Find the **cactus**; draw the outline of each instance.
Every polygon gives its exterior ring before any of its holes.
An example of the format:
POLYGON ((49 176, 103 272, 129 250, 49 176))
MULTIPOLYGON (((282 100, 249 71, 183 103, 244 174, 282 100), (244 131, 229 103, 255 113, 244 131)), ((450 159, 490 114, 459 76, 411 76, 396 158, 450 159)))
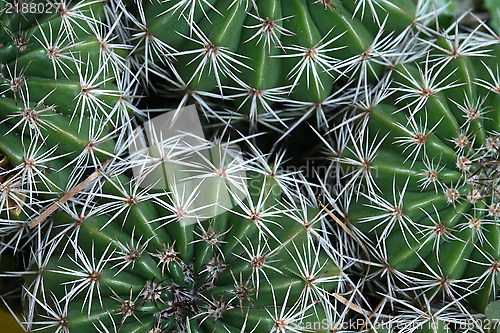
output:
MULTIPOLYGON (((462 30, 459 26, 468 13, 464 13, 450 27, 436 30, 425 39, 426 46, 420 57, 410 54, 391 65, 385 79, 374 88, 370 87, 368 101, 348 111, 341 125, 345 128, 337 146, 329 146, 334 168, 343 179, 331 179, 336 193, 344 199, 334 202, 359 241, 363 242, 371 267, 369 271, 371 278, 384 281, 385 309, 403 308, 393 321, 413 328, 434 317, 452 326, 475 321, 475 314, 483 312, 486 305, 498 296, 497 288, 500 238, 496 224, 500 215, 498 196, 500 113, 498 101, 499 84, 497 55, 500 48, 497 35, 479 19, 474 29, 462 30)), ((409 42, 422 44, 418 39, 409 42)))
POLYGON ((497 296, 500 238, 496 224, 500 214, 498 198, 500 123, 498 97, 500 81, 496 60, 500 50, 498 33, 479 19, 474 26, 466 26, 467 11, 450 25, 452 8, 436 8, 436 1, 359 0, 355 1, 273 0, 177 0, 173 1, 89 0, 53 2, 20 0, 0 4, 0 53, 2 98, 0 104, 0 230, 0 254, 22 248, 29 262, 27 271, 5 272, 5 276, 23 276, 25 309, 22 322, 26 331, 59 332, 287 332, 325 332, 342 330, 353 309, 364 317, 363 330, 373 320, 388 318, 387 329, 417 332, 459 330, 472 323, 479 330, 483 311, 497 296), (249 118, 253 130, 257 123, 282 132, 282 140, 301 123, 315 115, 318 134, 328 128, 334 144, 324 139, 332 161, 326 180, 316 187, 294 172, 280 172, 281 153, 273 165, 253 144, 244 159, 231 143, 253 140, 248 136, 227 144, 208 142, 192 136, 163 137, 154 131, 153 148, 129 154, 125 151, 137 145, 135 113, 142 113, 130 103, 141 83, 155 94, 180 93, 181 99, 158 102, 177 105, 175 119, 185 104, 194 100, 207 117, 232 125, 233 120, 249 118), (329 199, 331 208, 319 200, 329 199), (37 232, 27 230, 31 222, 37 232), (325 190, 319 198, 316 189, 325 190))
POLYGON ((334 292, 343 292, 345 278, 335 258, 340 259, 326 244, 318 228, 325 214, 296 190, 290 175, 271 174, 268 163, 263 155, 258 155, 249 160, 240 158, 229 144, 216 144, 200 141, 197 145, 182 146, 177 136, 158 143, 158 150, 140 151, 129 166, 140 166, 139 175, 130 179, 123 175, 124 161, 113 160, 101 171, 102 181, 82 195, 82 204, 64 205, 62 212, 54 214, 34 253, 31 269, 25 275, 30 329, 44 331, 155 332, 244 332, 267 331, 326 332, 343 320, 345 313, 331 298, 334 292), (168 189, 162 190, 144 182, 152 176, 160 177, 168 189), (288 180, 291 184, 283 196, 283 180, 288 180))
POLYGON ((130 35, 131 43, 136 44, 137 66, 143 70, 147 85, 159 78, 168 84, 170 90, 179 91, 183 97, 180 107, 189 100, 198 101, 207 116, 227 122, 241 118, 249 120, 252 126, 259 123, 273 129, 287 128, 291 117, 293 126, 315 115, 319 127, 327 127, 332 110, 350 98, 337 94, 349 86, 357 86, 378 80, 394 45, 412 31, 414 24, 426 24, 427 17, 421 22, 414 23, 418 10, 413 1, 348 1, 326 1, 294 0, 286 2, 229 0, 219 1, 199 1, 165 1, 151 2, 135 1, 136 18, 132 14, 134 6, 131 0, 122 5, 134 31, 130 35), (209 105, 209 100, 219 102, 214 106, 209 105))
MULTIPOLYGON (((22 284, 12 287, 11 281, 18 281, 23 274, 29 254, 35 255, 30 242, 37 239, 28 226, 37 219, 40 212, 71 193, 74 186, 86 178, 91 170, 101 165, 106 160, 120 153, 121 145, 115 146, 115 140, 123 142, 123 132, 131 126, 130 117, 135 109, 129 101, 130 72, 126 70, 125 50, 126 46, 114 43, 114 27, 106 24, 107 8, 104 1, 34 1, 16 0, 1 2, 0 7, 0 92, 0 200, 0 256, 4 261, 13 256, 19 264, 16 268, 5 266, 2 261, 1 273, 2 285, 1 306, 11 307, 12 314, 20 312, 22 284)), ((26 323, 22 325, 25 329, 32 324, 26 323)))
POLYGON ((0 213, 3 236, 9 234, 14 236, 7 245, 18 246, 25 232, 26 222, 51 200, 57 199, 79 182, 89 169, 99 167, 103 162, 116 154, 114 138, 121 142, 125 128, 131 127, 130 116, 135 109, 128 101, 130 74, 126 69, 124 54, 126 46, 113 43, 115 29, 105 23, 106 9, 103 1, 31 1, 17 0, 0 4, 0 18, 2 26, 0 30, 0 59, 1 69, 0 84, 2 96, 0 100, 0 213))

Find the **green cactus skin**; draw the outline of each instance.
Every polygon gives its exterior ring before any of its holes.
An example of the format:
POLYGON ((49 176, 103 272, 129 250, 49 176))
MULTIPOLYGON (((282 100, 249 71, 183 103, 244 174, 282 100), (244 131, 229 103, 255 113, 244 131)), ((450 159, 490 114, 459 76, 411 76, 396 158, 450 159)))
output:
MULTIPOLYGON (((313 225, 323 213, 312 207, 302 211, 294 207, 283 208, 281 189, 273 175, 255 172, 246 170, 248 196, 236 200, 234 207, 212 218, 202 220, 202 214, 194 211, 172 191, 140 196, 121 190, 135 185, 123 175, 109 177, 98 205, 111 204, 101 212, 83 211, 82 215, 72 216, 64 212, 54 214, 44 250, 44 264, 38 263, 31 270, 34 274, 26 276, 26 286, 32 307, 40 308, 32 326, 42 332, 92 332, 96 331, 115 332, 187 332, 187 324, 192 332, 282 332, 291 329, 301 332, 328 332, 338 316, 329 299, 329 294, 339 286, 341 272, 329 255, 318 244, 313 225), (116 205, 126 208, 118 215, 114 213, 116 205)), ((231 163, 228 157, 221 157, 219 148, 202 148, 212 156, 210 163, 222 167, 205 175, 209 179, 218 174, 217 183, 232 187, 231 163)), ((216 210, 220 187, 199 194, 206 198, 212 196, 213 206, 216 210)), ((183 163, 183 170, 191 167, 183 163)))
POLYGON ((51 6, 43 1, 33 1, 28 3, 19 0, 19 6, 28 5, 27 12, 17 12, 5 3, 0 6, 3 29, 0 32, 0 38, 3 46, 0 52, 0 59, 3 75, 0 84, 3 88, 4 97, 16 100, 21 106, 23 101, 43 101, 46 106, 57 105, 57 112, 72 115, 90 116, 90 106, 94 107, 103 114, 110 113, 120 93, 111 80, 123 70, 119 61, 124 53, 113 48, 106 36, 102 1, 81 1, 77 3, 60 2, 51 6), (45 5, 43 12, 35 12, 41 9, 45 5))
MULTIPOLYGON (((40 212, 56 202, 107 160, 118 154, 120 149, 114 140, 125 130, 132 111, 128 103, 122 45, 112 43, 113 31, 105 22, 105 6, 103 1, 31 1, 17 0, 0 2, 0 161, 0 255, 11 253, 21 262, 33 252, 31 240, 35 237, 29 226, 40 212)), ((10 276, 17 278, 24 273, 21 268, 19 273, 2 272, 2 279, 10 276)), ((24 328, 29 326, 35 312, 31 311, 24 328)))
POLYGON ((498 295, 497 288, 500 257, 500 236, 497 223, 500 216, 498 190, 499 183, 500 127, 499 91, 497 58, 485 55, 498 53, 499 45, 497 39, 474 31, 469 33, 456 32, 453 26, 444 33, 436 33, 430 44, 429 52, 416 62, 396 65, 391 77, 394 82, 382 89, 392 89, 393 95, 385 100, 376 102, 367 110, 362 134, 349 138, 351 142, 341 156, 334 159, 349 171, 344 173, 351 185, 352 201, 347 209, 347 218, 361 237, 368 237, 373 243, 372 252, 394 284, 389 287, 398 290, 396 280, 405 280, 407 290, 414 290, 420 297, 418 303, 446 301, 462 307, 460 311, 483 311, 486 305, 498 295))
POLYGON ((374 17, 352 1, 276 0, 266 1, 254 0, 209 0, 193 2, 189 1, 138 2, 145 15, 136 21, 137 31, 132 37, 142 57, 140 63, 155 73, 160 73, 159 66, 167 67, 172 74, 167 74, 186 95, 194 94, 233 100, 232 108, 249 115, 252 122, 258 115, 267 113, 281 122, 273 107, 276 102, 293 102, 303 106, 328 104, 327 100, 336 89, 342 89, 354 68, 368 66, 361 70, 370 82, 376 82, 383 68, 383 60, 371 46, 378 31, 383 30, 393 34, 393 40, 401 32, 410 29, 415 16, 416 8, 413 1, 377 1, 374 17), (380 28, 386 15, 390 18, 384 28, 380 28), (337 79, 344 84, 335 85, 337 79))
POLYGON ((1 69, 0 84, 0 154, 7 157, 10 163, 10 170, 0 169, 2 175, 12 176, 9 182, 0 185, 1 203, 0 216, 9 219, 12 214, 5 210, 5 201, 17 196, 29 197, 21 215, 14 217, 24 221, 37 209, 35 200, 58 197, 67 190, 88 167, 97 167, 115 154, 114 137, 126 122, 131 111, 124 102, 127 97, 124 90, 116 85, 124 71, 122 45, 112 44, 113 33, 106 24, 103 1, 17 1, 0 3, 0 44, 0 65, 1 69), (14 186, 19 193, 9 193, 14 186))

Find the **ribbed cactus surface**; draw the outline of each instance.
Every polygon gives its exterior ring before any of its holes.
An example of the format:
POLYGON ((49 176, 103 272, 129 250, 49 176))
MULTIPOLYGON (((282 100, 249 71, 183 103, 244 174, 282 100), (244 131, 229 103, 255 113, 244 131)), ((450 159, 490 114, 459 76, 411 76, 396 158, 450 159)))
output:
MULTIPOLYGON (((376 82, 386 61, 385 54, 401 32, 410 29, 416 13, 416 7, 413 1, 381 1, 371 5, 353 2, 296 0, 284 1, 260 1, 209 0, 205 1, 176 1, 148 2, 136 1, 138 16, 131 23, 135 29, 130 40, 137 45, 138 64, 145 68, 146 75, 163 77, 174 90, 179 90, 187 98, 192 97, 207 109, 211 115, 223 120, 226 115, 216 107, 212 108, 203 100, 209 98, 225 102, 226 109, 249 115, 251 123, 257 123, 260 115, 268 116, 269 122, 283 126, 286 116, 280 115, 281 111, 302 111, 294 118, 297 122, 309 109, 337 107, 338 89, 343 90, 348 80, 376 82)), ((326 126, 328 120, 323 110, 318 110, 318 121, 326 126)), ((127 8, 135 7, 129 4, 127 8)))
POLYGON ((359 238, 371 240, 368 252, 375 265, 372 270, 388 280, 387 292, 393 303, 404 304, 409 301, 398 299, 398 290, 407 294, 416 293, 420 308, 443 303, 455 308, 458 313, 481 312, 488 303, 497 297, 500 235, 497 224, 500 212, 498 200, 500 137, 499 83, 497 57, 499 48, 496 36, 478 30, 462 31, 458 28, 459 20, 449 28, 433 34, 417 61, 404 61, 394 65, 387 78, 378 87, 377 97, 366 109, 354 111, 362 115, 355 128, 345 131, 345 149, 334 158, 343 175, 345 187, 339 191, 345 198, 346 217, 353 225, 359 238))
MULTIPOLYGON (((303 200, 295 204, 286 199, 276 175, 266 173, 265 168, 233 157, 229 149, 205 144, 186 150, 179 156, 174 139, 170 146, 162 143, 167 155, 152 168, 143 167, 140 177, 130 180, 109 170, 101 192, 84 206, 68 207, 69 211, 54 214, 46 239, 42 241, 40 258, 34 262, 26 283, 30 308, 37 314, 33 322, 33 329, 67 332, 108 331, 133 332, 197 332, 316 331, 327 332, 341 316, 340 311, 331 301, 332 294, 341 284, 343 277, 334 260, 322 247, 318 227, 323 213, 303 200), (159 176, 171 175, 164 191, 139 187, 146 173, 156 174, 160 170, 159 176), (189 156, 200 157, 203 163, 189 162, 189 156), (195 172, 189 177, 180 177, 187 171, 195 172)), ((150 162, 158 161, 151 156, 150 162)))
POLYGON ((450 17, 455 7, 444 8, 435 0, 367 0, 345 1, 315 0, 80 0, 68 1, 18 0, 0 4, 0 255, 13 251, 28 270, 1 274, 23 277, 24 312, 21 323, 28 332, 325 332, 368 329, 383 322, 387 331, 416 332, 480 329, 487 304, 496 299, 500 261, 500 234, 497 223, 500 216, 500 110, 499 33, 470 12, 450 17), (244 134, 229 144, 197 138, 203 129, 173 137, 149 127, 148 138, 140 138, 141 129, 154 123, 133 115, 138 110, 129 101, 143 93, 148 96, 143 105, 175 106, 175 120, 186 104, 194 101, 210 120, 228 125, 220 137, 228 138, 236 119, 249 119, 252 132, 258 123, 284 133, 278 142, 311 117, 316 117, 315 131, 321 135, 332 162, 325 170, 282 171, 285 153, 276 153, 275 165, 244 134), (233 143, 247 143, 251 155, 234 148, 233 143), (173 91, 181 97, 169 101, 163 96, 173 91), (309 183, 318 176, 325 176, 318 185, 309 183))
POLYGON ((115 146, 113 139, 128 121, 130 111, 127 105, 127 88, 124 82, 125 65, 121 46, 113 43, 113 30, 106 22, 104 1, 16 1, 0 3, 0 19, 2 26, 0 30, 1 97, 0 102, 0 156, 2 160, 0 168, 0 206, 2 217, 14 214, 25 220, 38 209, 39 201, 43 198, 60 196, 77 182, 89 166, 96 167, 114 154, 115 146))

